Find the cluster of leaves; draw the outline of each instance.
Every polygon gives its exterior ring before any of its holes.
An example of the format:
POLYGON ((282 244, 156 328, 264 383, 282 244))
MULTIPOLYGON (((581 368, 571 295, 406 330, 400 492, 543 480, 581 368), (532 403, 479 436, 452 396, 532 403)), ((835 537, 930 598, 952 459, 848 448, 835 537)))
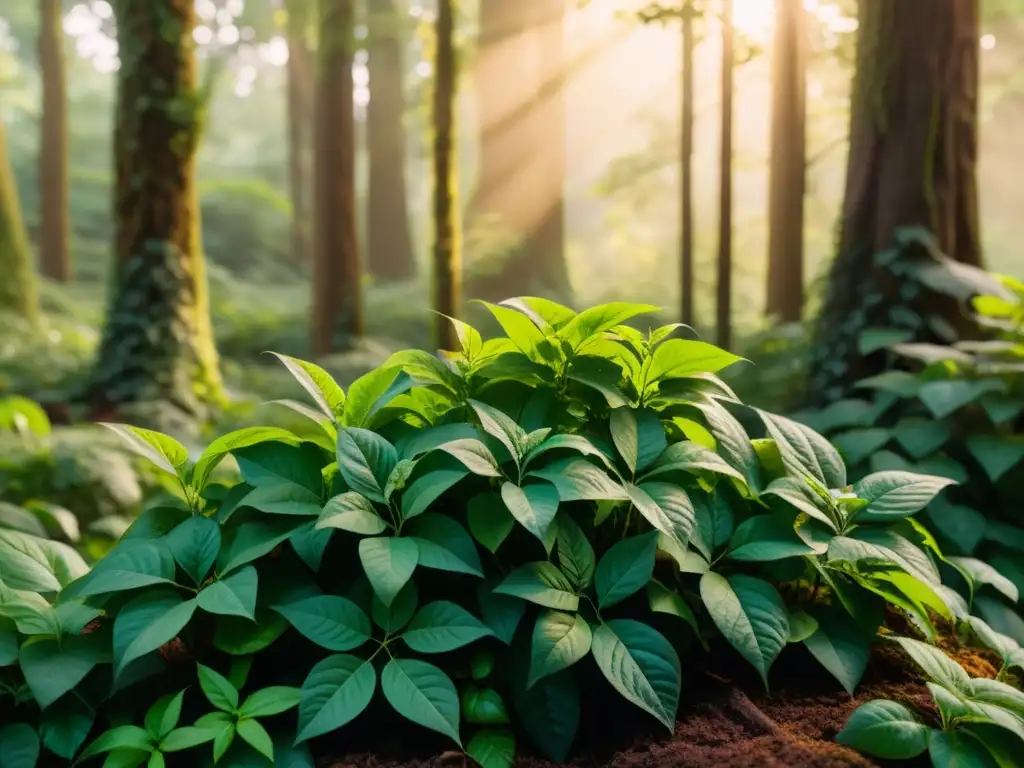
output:
MULTIPOLYGON (((556 761, 563 761, 574 743, 588 689, 612 691, 672 729, 685 673, 680 654, 721 638, 751 665, 767 687, 771 666, 789 644, 801 643, 845 689, 855 690, 888 604, 929 624, 928 613, 965 614, 961 599, 940 583, 941 551, 914 517, 951 480, 904 471, 875 472, 850 486, 840 453, 819 434, 794 421, 742 405, 716 374, 741 359, 669 325, 644 334, 626 323, 655 307, 618 303, 575 312, 546 300, 523 298, 488 306, 507 336, 485 340, 474 328, 454 320, 461 349, 450 353, 402 352, 343 391, 319 366, 280 356, 314 403, 286 402, 318 426, 312 438, 271 427, 249 427, 218 438, 193 462, 182 445, 158 432, 115 426, 131 447, 161 467, 179 488, 177 500, 144 511, 112 552, 76 581, 8 585, 0 609, 16 623, 8 663, 17 665, 36 706, 75 735, 73 753, 88 739, 98 712, 115 727, 86 746, 85 756, 108 750, 117 765, 162 765, 166 751, 213 748, 215 758, 261 765, 291 744, 290 765, 310 764, 303 744, 351 724, 382 693, 371 717, 401 717, 451 739, 484 768, 508 767, 522 738, 556 761), (206 703, 181 694, 179 665, 197 663, 206 703), (240 664, 260 686, 244 701, 276 699, 272 708, 239 706, 240 664), (211 482, 214 470, 230 453, 243 481, 231 487, 211 482), (161 694, 168 694, 140 726, 124 727, 161 694), (194 721, 179 729, 181 706, 194 721)), ((9 574, 0 551, 0 580, 9 574)))
POLYGON ((909 311, 899 327, 864 329, 859 340, 861 353, 887 355, 887 370, 858 383, 856 392, 820 411, 794 416, 828 436, 843 455, 854 476, 890 470, 926 472, 955 480, 958 486, 937 497, 927 508, 927 519, 943 551, 950 555, 944 567, 946 580, 967 599, 972 609, 998 630, 1024 643, 1024 622, 1015 610, 1024 582, 1024 569, 1019 564, 1024 548, 1024 529, 1018 513, 1024 498, 1024 300, 1024 283, 1011 278, 991 275, 932 253, 925 259, 904 258, 905 251, 897 249, 879 254, 902 282, 901 292, 910 295, 929 289, 951 300, 971 303, 978 326, 988 338, 959 340, 958 332, 936 316, 922 316, 909 311), (920 342, 924 329, 949 341, 945 344, 920 342))
POLYGON ((934 728, 904 704, 890 700, 874 700, 861 705, 853 714, 837 737, 837 741, 876 757, 888 760, 914 759, 927 751, 935 768, 955 765, 1012 768, 1020 764, 1019 757, 1024 751, 1024 693, 1000 680, 970 677, 960 664, 935 647, 910 638, 894 638, 924 674, 939 718, 934 728))

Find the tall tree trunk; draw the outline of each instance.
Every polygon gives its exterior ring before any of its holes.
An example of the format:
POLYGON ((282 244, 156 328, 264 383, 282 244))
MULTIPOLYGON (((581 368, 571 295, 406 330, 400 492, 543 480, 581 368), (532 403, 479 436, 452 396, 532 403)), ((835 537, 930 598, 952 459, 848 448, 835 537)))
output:
POLYGON ((694 303, 693 222, 693 136, 695 119, 694 108, 694 63, 695 57, 694 20, 695 10, 692 1, 688 0, 682 10, 681 69, 680 182, 680 296, 681 322, 692 327, 695 319, 694 303))
MULTIPOLYGON (((434 177, 433 212, 435 230, 433 252, 434 309, 439 313, 453 318, 458 316, 461 306, 461 228, 459 212, 455 132, 455 105, 457 89, 457 54, 454 41, 454 0, 439 0, 436 33, 435 85, 433 99, 434 142, 433 147, 434 177)), ((435 339, 439 347, 448 350, 457 349, 458 342, 454 327, 445 317, 437 316, 435 339)))
POLYGON ((397 8, 394 0, 369 0, 369 68, 371 96, 367 116, 367 138, 369 159, 368 246, 367 262, 368 270, 376 279, 384 282, 405 280, 415 276, 416 268, 411 235, 406 186, 405 77, 406 63, 405 51, 409 32, 403 11, 397 8))
POLYGON ((777 0, 775 33, 773 51, 773 74, 771 141, 771 153, 769 179, 769 224, 767 313, 784 323, 799 322, 802 314, 804 273, 803 262, 803 235, 806 153, 806 107, 805 100, 806 60, 805 13, 802 0, 777 0))
POLYGON ((728 349, 732 342, 731 308, 732 296, 732 194, 734 54, 733 4, 732 0, 723 0, 722 27, 721 102, 719 229, 719 241, 717 265, 717 302, 716 306, 717 342, 719 346, 728 349))
POLYGON ((34 322, 38 316, 38 293, 32 265, 31 251, 8 153, 5 124, 0 114, 0 276, 0 312, 9 312, 34 322))
POLYGON ((354 88, 352 69, 354 57, 354 0, 337 0, 321 3, 318 79, 315 126, 314 214, 315 242, 312 345, 314 354, 321 355, 346 348, 363 333, 360 261, 356 206, 354 88))
MULTIPOLYGON (((810 381, 814 400, 825 403, 843 395, 855 381, 877 372, 882 362, 878 355, 863 357, 858 350, 858 337, 865 327, 890 325, 890 310, 904 302, 896 285, 874 263, 874 254, 892 246, 895 230, 912 225, 933 231, 942 249, 952 258, 971 265, 981 265, 976 168, 978 144, 977 118, 979 75, 978 64, 979 0, 861 0, 857 68, 851 106, 850 146, 839 248, 831 269, 828 294, 819 318, 810 381)), ((957 325, 956 308, 946 308, 946 318, 957 325)))
POLYGON ((313 115, 312 102, 313 71, 307 35, 310 21, 308 0, 289 0, 287 5, 288 21, 287 107, 288 111, 287 119, 289 146, 289 178, 292 207, 291 238, 292 258, 296 264, 306 264, 310 261, 309 244, 309 225, 308 144, 312 132, 308 129, 313 115))
POLYGON ((67 95, 61 7, 60 0, 40 0, 40 28, 38 44, 38 53, 42 78, 42 108, 39 167, 40 203, 40 272, 55 281, 65 282, 70 279, 68 185, 68 158, 66 105, 67 95))
POLYGON ((116 268, 106 322, 88 396, 97 412, 138 401, 167 400, 188 412, 199 413, 203 402, 220 399, 222 388, 209 316, 205 270, 200 237, 194 167, 204 105, 197 79, 193 34, 195 15, 192 0, 149 0, 119 4, 117 23, 120 61, 114 140, 115 170, 114 204, 116 268))

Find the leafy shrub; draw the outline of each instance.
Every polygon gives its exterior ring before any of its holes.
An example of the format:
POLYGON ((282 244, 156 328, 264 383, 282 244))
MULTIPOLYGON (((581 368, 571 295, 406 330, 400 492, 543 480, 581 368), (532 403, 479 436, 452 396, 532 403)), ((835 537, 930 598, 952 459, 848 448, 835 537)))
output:
POLYGON ((741 405, 716 374, 740 358, 704 342, 673 338, 673 324, 644 333, 622 324, 653 307, 613 303, 577 313, 531 297, 488 306, 508 336, 486 340, 472 327, 454 320, 462 350, 435 355, 407 350, 354 382, 346 392, 318 365, 279 356, 315 404, 290 403, 318 428, 306 440, 278 427, 248 427, 217 438, 193 463, 184 447, 165 435, 131 427, 117 427, 132 448, 152 460, 178 487, 178 499, 144 511, 109 555, 73 584, 56 583, 47 564, 34 582, 9 587, 0 612, 16 621, 17 664, 44 720, 76 734, 64 750, 76 755, 97 717, 112 724, 82 754, 109 753, 114 764, 163 763, 163 754, 186 748, 257 761, 295 742, 290 765, 312 764, 305 743, 346 726, 368 709, 379 685, 383 699, 366 717, 402 717, 448 738, 486 768, 510 766, 520 737, 558 762, 567 758, 585 709, 595 705, 581 691, 612 691, 672 729, 685 673, 679 651, 699 653, 693 643, 728 642, 768 686, 770 667, 789 644, 801 643, 847 691, 857 687, 887 605, 908 611, 934 636, 929 612, 966 618, 965 606, 939 582, 939 549, 912 516, 952 481, 898 470, 873 474, 850 487, 841 457, 823 437, 794 421, 741 405), (214 469, 231 453, 243 480, 234 486, 211 482, 214 469), (55 604, 34 602, 16 589, 43 591, 55 604), (195 668, 205 700, 186 689, 195 668), (81 623, 100 619, 86 640, 77 639, 81 623), (52 710, 73 706, 75 721, 52 710), (131 714, 149 710, 140 727, 131 714))
POLYGON ((1019 564, 1024 550, 1024 526, 1018 513, 1024 501, 1024 326, 1024 283, 1008 277, 993 277, 965 265, 936 260, 905 264, 897 259, 893 261, 908 293, 929 288, 958 300, 971 300, 978 328, 990 330, 990 338, 956 340, 953 328, 946 328, 951 344, 920 343, 911 312, 904 326, 865 329, 859 340, 863 354, 888 354, 890 369, 858 383, 858 392, 818 412, 798 414, 797 418, 830 436, 856 477, 871 472, 895 470, 924 472, 954 479, 958 485, 935 499, 928 507, 927 518, 947 558, 943 566, 948 582, 958 588, 978 613, 998 630, 1024 643, 1024 621, 1012 608, 1024 587, 1024 568, 1019 564))

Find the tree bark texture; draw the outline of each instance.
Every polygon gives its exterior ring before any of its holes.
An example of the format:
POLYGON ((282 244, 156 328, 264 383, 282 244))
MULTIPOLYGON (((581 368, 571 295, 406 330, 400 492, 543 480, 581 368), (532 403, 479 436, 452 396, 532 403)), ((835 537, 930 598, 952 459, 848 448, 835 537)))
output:
POLYGON ((356 206, 354 88, 352 70, 354 55, 354 0, 336 0, 321 4, 315 131, 314 208, 315 249, 313 301, 313 353, 321 355, 346 348, 363 333, 360 261, 356 206))
POLYGON ((806 28, 803 0, 776 0, 776 23, 773 51, 771 149, 769 176, 769 226, 768 241, 767 314, 784 323, 800 322, 804 300, 803 238, 806 154, 806 28))
POLYGON ((116 5, 120 58, 114 140, 115 170, 114 209, 116 266, 106 322, 91 382, 89 401, 99 410, 139 401, 166 400, 189 412, 198 412, 201 403, 220 399, 222 389, 211 324, 199 225, 194 163, 206 106, 202 89, 198 87, 193 36, 195 17, 192 0, 124 0, 116 5))
POLYGON ((40 201, 40 215, 39 260, 41 273, 56 281, 65 282, 71 278, 69 243, 68 141, 67 128, 67 94, 61 6, 59 0, 40 0, 40 28, 38 44, 38 54, 42 79, 42 106, 39 169, 40 201))
POLYGON ((693 140, 695 119, 694 102, 694 73, 695 51, 694 22, 695 9, 692 2, 687 2, 683 9, 681 47, 681 84, 680 168, 680 300, 681 322, 692 327, 695 320, 694 298, 695 292, 694 281, 695 277, 693 245, 694 240, 693 191, 693 140))
POLYGON ((34 322, 38 316, 38 294, 33 268, 31 251, 8 153, 5 123, 0 115, 0 312, 9 312, 34 322))
POLYGON ((291 235, 292 259, 298 264, 307 264, 310 259, 309 235, 310 227, 309 204, 309 146, 312 135, 311 125, 313 114, 312 88, 315 82, 308 39, 309 21, 309 5, 307 0, 289 0, 287 7, 288 25, 287 103, 288 107, 287 123, 289 146, 289 179, 292 208, 291 235))
POLYGON ((369 56, 370 100, 367 117, 367 138, 369 159, 367 256, 368 270, 375 279, 384 282, 407 280, 415 276, 416 268, 408 208, 406 182, 405 81, 406 61, 405 52, 410 32, 403 10, 396 5, 396 0, 369 0, 369 56))
MULTIPOLYGON (((895 231, 904 227, 924 227, 932 232, 947 255, 966 264, 981 266, 976 167, 978 150, 979 0, 862 0, 856 74, 851 109, 850 147, 839 246, 830 274, 828 292, 818 323, 810 383, 814 399, 824 404, 842 396, 854 382, 879 371, 883 361, 878 355, 860 356, 857 341, 864 327, 892 325, 891 311, 906 303, 899 286, 874 261, 875 254, 892 246, 895 231)), ((958 325, 958 308, 939 303, 927 309, 958 325)))
POLYGON ((729 349, 732 342, 731 308, 732 304, 732 198, 734 53, 733 0, 723 0, 722 27, 720 162, 719 173, 719 236, 717 266, 716 314, 717 342, 720 347, 729 349))
MULTIPOLYGON (((454 0, 439 0, 436 27, 436 68, 433 104, 434 139, 433 148, 434 178, 433 205, 434 231, 433 262, 434 309, 443 316, 457 318, 461 308, 461 225, 459 211, 455 131, 455 100, 458 71, 454 37, 454 0)), ((437 316, 435 339, 440 348, 448 350, 458 349, 458 342, 454 327, 445 317, 437 316)))

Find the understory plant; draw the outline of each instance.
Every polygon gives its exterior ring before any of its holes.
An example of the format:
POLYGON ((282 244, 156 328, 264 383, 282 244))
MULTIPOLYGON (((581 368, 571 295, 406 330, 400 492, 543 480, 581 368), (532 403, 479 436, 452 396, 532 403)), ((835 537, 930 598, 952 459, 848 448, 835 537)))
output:
MULTIPOLYGON (((794 417, 826 434, 843 455, 854 478, 878 471, 916 471, 955 479, 956 486, 935 497, 924 516, 947 558, 942 566, 947 583, 959 590, 971 609, 1004 634, 1024 643, 1024 621, 1018 613, 1020 592, 1024 587, 1024 529, 1019 512, 1024 500, 1024 285, 1018 279, 991 275, 937 254, 931 239, 919 234, 927 248, 897 249, 880 254, 909 298, 929 290, 951 301, 969 303, 973 312, 969 328, 979 332, 969 338, 940 318, 902 307, 891 315, 892 327, 864 328, 859 340, 863 355, 885 355, 887 370, 857 383, 856 391, 821 411, 800 413, 794 417), (944 337, 946 344, 920 342, 923 332, 944 337)), ((908 245, 921 245, 907 232, 908 245)))
MULTIPOLYGON (((7 667, 44 720, 21 720, 49 748, 41 722, 53 720, 75 735, 73 753, 82 759, 105 753, 112 766, 161 765, 171 753, 228 765, 312 765, 311 748, 359 722, 410 721, 454 743, 485 768, 506 768, 523 742, 556 761, 566 760, 592 696, 612 691, 672 730, 683 686, 702 647, 731 646, 768 687, 772 665, 788 645, 801 643, 848 692, 856 689, 887 607, 913 615, 927 635, 936 636, 932 616, 967 617, 966 604, 940 580, 941 550, 914 516, 953 480, 901 470, 872 473, 851 484, 843 460, 826 438, 797 422, 743 405, 716 374, 742 360, 671 325, 641 333, 633 325, 652 306, 616 303, 577 312, 545 300, 524 297, 488 307, 506 333, 490 340, 456 319, 459 351, 403 351, 344 391, 317 365, 279 355, 310 401, 288 403, 318 426, 312 438, 271 427, 250 427, 219 437, 194 462, 182 445, 158 432, 113 425, 132 448, 151 459, 178 486, 176 499, 145 511, 108 555, 72 582, 7 585, 0 612, 13 621, 7 667), (231 455, 241 479, 233 486, 211 481, 215 468, 231 455), (42 585, 47 601, 26 598, 42 585)), ((32 568, 50 575, 50 560, 37 556, 32 568)), ((9 573, 0 549, 0 580, 9 573)))

